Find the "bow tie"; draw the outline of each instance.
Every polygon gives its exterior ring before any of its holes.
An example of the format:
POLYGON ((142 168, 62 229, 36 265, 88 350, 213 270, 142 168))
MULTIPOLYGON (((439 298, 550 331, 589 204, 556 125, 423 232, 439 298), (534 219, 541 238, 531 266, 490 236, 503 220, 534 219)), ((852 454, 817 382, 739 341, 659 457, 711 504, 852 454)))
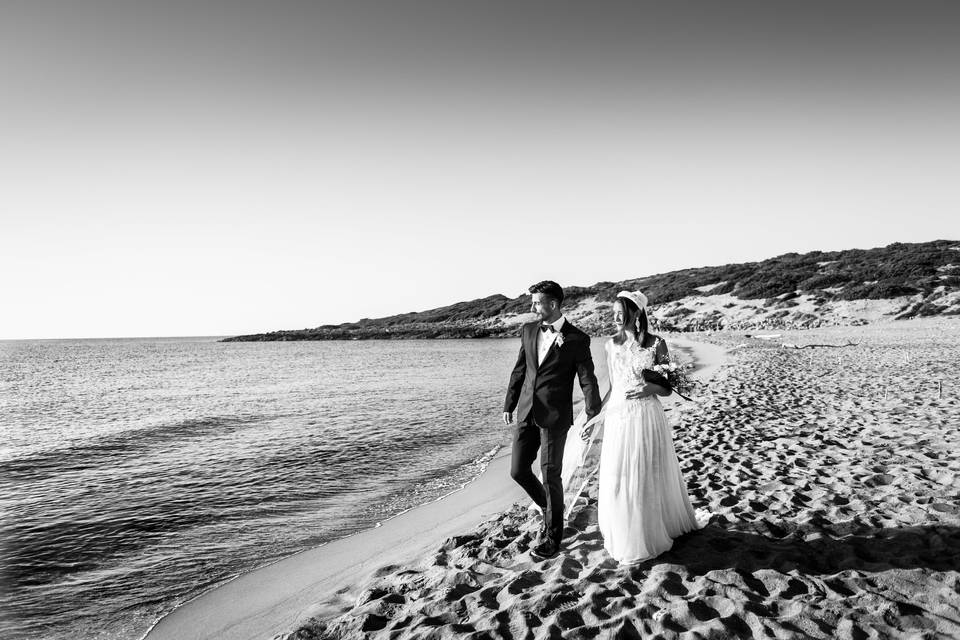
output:
POLYGON ((541 332, 545 332, 549 331, 551 332, 555 332, 557 331, 555 327, 551 324, 548 324, 544 325, 540 325, 540 328, 539 326, 541 332))

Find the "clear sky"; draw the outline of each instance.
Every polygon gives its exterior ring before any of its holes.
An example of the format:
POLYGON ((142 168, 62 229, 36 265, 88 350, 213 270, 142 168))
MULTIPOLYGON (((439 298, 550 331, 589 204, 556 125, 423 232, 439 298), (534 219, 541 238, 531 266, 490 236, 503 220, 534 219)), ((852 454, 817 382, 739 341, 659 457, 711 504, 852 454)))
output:
POLYGON ((680 268, 756 260, 783 254, 960 237, 960 6, 955 2, 612 2, 434 1, 180 0, 8 0, 0 8, 0 338, 234 334, 306 327, 419 310, 497 293, 514 296, 548 276, 565 285, 638 277, 680 268))

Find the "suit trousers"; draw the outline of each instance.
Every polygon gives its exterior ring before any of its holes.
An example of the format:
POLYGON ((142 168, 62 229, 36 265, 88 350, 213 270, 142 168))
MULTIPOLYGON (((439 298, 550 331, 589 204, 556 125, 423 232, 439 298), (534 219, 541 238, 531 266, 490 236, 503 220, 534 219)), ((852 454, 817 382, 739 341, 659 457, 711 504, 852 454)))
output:
POLYGON ((544 512, 544 528, 547 536, 559 545, 561 540, 564 524, 564 493, 561 476, 564 448, 569 428, 553 429, 542 428, 531 421, 518 424, 513 440, 511 476, 544 512), (541 460, 541 479, 538 479, 531 469, 539 449, 541 460))

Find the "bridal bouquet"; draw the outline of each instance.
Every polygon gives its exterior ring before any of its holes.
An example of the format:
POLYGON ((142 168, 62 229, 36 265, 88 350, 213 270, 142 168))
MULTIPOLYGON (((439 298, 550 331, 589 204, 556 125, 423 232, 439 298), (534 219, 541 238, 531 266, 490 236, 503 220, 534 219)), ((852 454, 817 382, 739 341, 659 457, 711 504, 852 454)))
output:
POLYGON ((689 400, 688 394, 692 391, 695 383, 691 378, 689 372, 691 365, 680 362, 672 361, 653 365, 652 369, 644 369, 642 373, 645 381, 650 383, 659 385, 671 390, 682 398, 689 400))

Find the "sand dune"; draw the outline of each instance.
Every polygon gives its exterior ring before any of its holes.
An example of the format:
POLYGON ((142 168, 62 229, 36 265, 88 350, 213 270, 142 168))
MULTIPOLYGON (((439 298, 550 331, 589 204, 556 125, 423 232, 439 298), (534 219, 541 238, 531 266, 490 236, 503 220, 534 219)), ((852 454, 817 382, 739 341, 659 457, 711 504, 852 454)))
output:
POLYGON ((446 542, 415 564, 383 567, 335 617, 309 620, 279 638, 729 638, 960 638, 960 413, 960 322, 938 320, 869 327, 783 332, 782 342, 721 333, 698 336, 730 349, 729 363, 715 372, 694 403, 682 403, 675 432, 678 454, 695 506, 713 513, 708 525, 677 540, 672 550, 633 568, 621 568, 604 554, 596 522, 596 485, 591 485, 569 519, 563 553, 546 561, 531 556, 528 548, 539 525, 522 504, 446 542), (782 344, 859 344, 840 348, 793 349, 782 344))

